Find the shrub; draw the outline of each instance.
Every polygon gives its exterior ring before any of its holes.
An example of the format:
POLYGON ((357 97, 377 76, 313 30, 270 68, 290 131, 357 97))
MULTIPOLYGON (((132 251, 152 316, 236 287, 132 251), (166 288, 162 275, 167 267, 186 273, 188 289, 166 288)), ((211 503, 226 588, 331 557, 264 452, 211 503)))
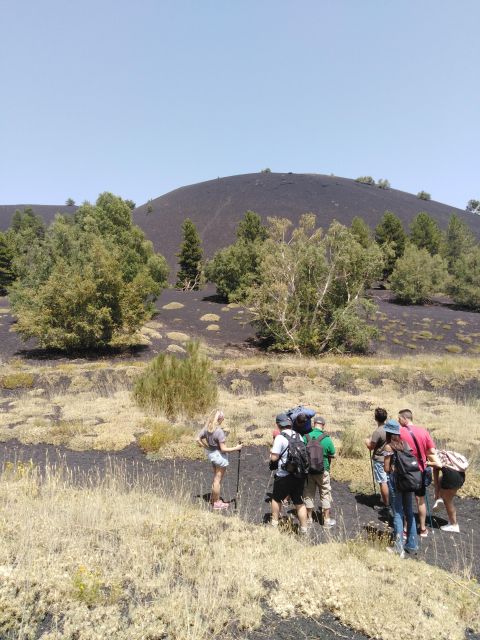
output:
POLYGON ((408 245, 402 259, 398 260, 390 279, 391 287, 398 301, 409 304, 422 304, 430 300, 433 295, 439 292, 447 285, 448 277, 446 262, 439 255, 431 256, 426 249, 419 249, 413 245, 408 245))
POLYGON ((379 179, 377 185, 379 188, 384 189, 390 189, 391 186, 389 181, 387 180, 389 179, 379 179))
POLYGON ((100 195, 95 206, 85 204, 77 210, 74 217, 57 216, 42 240, 33 241, 26 252, 17 254, 14 263, 18 278, 11 288, 10 293, 13 311, 18 317, 16 329, 25 338, 37 338, 40 347, 70 350, 103 347, 112 343, 115 339, 130 336, 149 318, 153 309, 153 301, 165 284, 168 270, 164 257, 154 253, 152 243, 146 240, 142 231, 132 223, 131 211, 123 201, 112 194, 105 193, 100 195))
POLYGON ((375 185, 375 180, 370 176, 361 176, 357 178, 356 177, 355 182, 356 182, 364 184, 373 185, 375 185))
POLYGON ((171 442, 176 442, 183 434, 190 433, 190 429, 186 427, 176 427, 167 422, 149 421, 144 425, 149 428, 149 432, 140 436, 138 442, 141 449, 145 452, 157 452, 163 447, 171 442))
POLYGON ((189 418, 204 414, 215 405, 218 394, 217 384, 212 368, 210 359, 201 353, 199 344, 196 340, 186 344, 187 356, 181 359, 174 355, 162 353, 155 357, 142 375, 138 379, 134 388, 134 399, 139 405, 155 414, 163 413, 170 419, 174 419, 178 415, 184 415, 189 418))
POLYGON ((258 284, 249 289, 247 302, 253 314, 260 338, 272 349, 314 354, 329 351, 367 351, 372 330, 366 321, 366 316, 372 307, 363 295, 366 283, 381 272, 383 261, 380 250, 374 243, 367 251, 358 243, 350 230, 337 222, 333 222, 325 236, 315 226, 315 215, 307 214, 301 217, 299 226, 289 235, 290 220, 271 219, 270 237, 263 245, 258 284))
POLYGON ((31 388, 34 383, 34 375, 29 373, 23 373, 19 372, 5 375, 0 378, 0 387, 2 388, 11 390, 19 388, 31 388))
POLYGON ((431 200, 431 194, 423 190, 417 193, 417 198, 427 201, 431 200))

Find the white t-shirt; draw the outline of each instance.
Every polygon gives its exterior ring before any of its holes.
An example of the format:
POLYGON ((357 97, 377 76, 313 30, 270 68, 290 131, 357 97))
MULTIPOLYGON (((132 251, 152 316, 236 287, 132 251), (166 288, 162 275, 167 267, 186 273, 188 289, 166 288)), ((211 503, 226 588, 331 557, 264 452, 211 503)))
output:
POLYGON ((287 463, 287 452, 289 443, 287 439, 281 434, 286 433, 290 436, 293 436, 295 432, 291 429, 283 429, 281 433, 276 436, 270 453, 280 455, 277 473, 275 474, 279 477, 284 477, 288 475, 288 472, 283 469, 283 465, 287 463))

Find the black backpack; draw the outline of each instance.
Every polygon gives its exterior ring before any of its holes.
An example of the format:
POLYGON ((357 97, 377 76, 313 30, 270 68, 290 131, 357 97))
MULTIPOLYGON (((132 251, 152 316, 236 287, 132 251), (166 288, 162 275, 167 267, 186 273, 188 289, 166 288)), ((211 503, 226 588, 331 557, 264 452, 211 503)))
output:
POLYGON ((395 477, 395 485, 397 490, 401 492, 414 492, 422 489, 422 473, 417 459, 413 454, 409 446, 405 442, 403 451, 396 450, 394 453, 395 477))
POLYGON ((311 438, 309 434, 306 435, 307 442, 306 447, 309 460, 309 474, 323 474, 325 470, 324 465, 324 449, 321 443, 322 440, 327 437, 327 434, 323 434, 317 438, 311 438))
POLYGON ((309 460, 306 446, 301 436, 297 433, 295 433, 291 436, 282 431, 282 435, 288 440, 288 446, 286 463, 283 465, 283 469, 290 474, 300 478, 306 476, 309 471, 309 460))

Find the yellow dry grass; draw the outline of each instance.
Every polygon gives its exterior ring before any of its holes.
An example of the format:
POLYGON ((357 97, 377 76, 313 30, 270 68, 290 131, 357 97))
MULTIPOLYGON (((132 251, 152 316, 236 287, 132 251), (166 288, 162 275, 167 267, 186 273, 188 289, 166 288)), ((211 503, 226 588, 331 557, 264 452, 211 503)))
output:
POLYGON ((320 545, 316 548, 268 528, 251 526, 234 517, 226 518, 190 504, 185 494, 169 499, 148 480, 127 489, 122 469, 114 469, 103 483, 86 482, 84 487, 74 486, 61 473, 48 470, 43 485, 29 467, 11 468, 0 479, 1 534, 0 557, 0 621, 3 637, 27 640, 35 638, 43 620, 49 621, 41 636, 49 640, 138 640, 167 637, 172 640, 228 638, 235 627, 241 634, 261 626, 264 606, 286 618, 298 615, 318 618, 324 610, 330 611, 344 623, 375 638, 415 637, 421 640, 462 640, 466 629, 480 630, 479 587, 422 562, 402 561, 361 540, 320 545), (289 563, 284 562, 287 544, 289 563))

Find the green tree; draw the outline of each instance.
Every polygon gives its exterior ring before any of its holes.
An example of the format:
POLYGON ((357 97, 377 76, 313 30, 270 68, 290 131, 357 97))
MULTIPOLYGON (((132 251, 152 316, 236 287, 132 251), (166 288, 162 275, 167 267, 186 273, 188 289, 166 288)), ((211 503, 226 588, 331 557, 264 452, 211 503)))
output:
POLYGON ((136 204, 133 200, 129 199, 128 199, 124 201, 130 209, 133 210, 136 208, 136 204))
POLYGON ((382 267, 381 250, 374 243, 367 252, 356 240, 350 230, 337 222, 332 223, 325 237, 320 230, 315 228, 315 216, 306 213, 301 219, 299 226, 290 233, 291 221, 270 218, 269 237, 262 246, 259 283, 252 286, 248 292, 247 302, 253 313, 260 338, 264 340, 274 349, 304 353, 319 353, 327 351, 366 351, 374 329, 366 323, 366 311, 372 308, 364 296, 365 283, 380 272, 382 267))
POLYGON ((14 281, 13 261, 13 254, 7 240, 6 235, 0 232, 0 295, 5 295, 7 291, 7 287, 14 281))
POLYGON ((377 186, 382 189, 390 189, 391 187, 390 182, 387 180, 389 179, 379 179, 377 183, 377 186))
POLYGON ((431 200, 431 194, 423 190, 417 193, 417 198, 427 201, 431 200))
POLYGON ((218 295, 230 301, 244 301, 247 289, 258 282, 258 273, 260 258, 260 251, 267 235, 267 230, 261 223, 261 217, 251 211, 247 211, 237 227, 237 242, 217 252, 207 264, 205 273, 207 280, 215 283, 218 295))
POLYGON ((439 253, 442 241, 442 233, 435 219, 425 212, 419 212, 410 225, 410 238, 414 245, 415 245, 420 249, 424 248, 428 250, 431 255, 435 255, 439 253))
POLYGON ((384 252, 385 258, 384 278, 387 278, 392 272, 396 262, 403 254, 405 248, 406 236, 401 220, 391 211, 386 210, 380 222, 375 229, 375 240, 384 252))
POLYGON ((177 280, 176 285, 178 288, 190 290, 198 290, 202 273, 202 266, 203 252, 200 237, 194 223, 188 218, 182 223, 183 239, 178 255, 180 268, 177 274, 177 280))
POLYGON ((261 217, 255 212, 248 210, 245 214, 243 219, 239 223, 237 227, 236 234, 238 239, 248 242, 253 242, 257 240, 264 241, 267 236, 267 230, 261 221, 261 217))
POLYGON ((476 245, 471 247, 466 251, 462 253, 458 259, 453 263, 452 274, 452 280, 449 291, 455 303, 472 310, 480 311, 480 246, 476 245))
POLYGON ((71 198, 68 198, 65 203, 67 207, 68 206, 74 206, 75 204, 75 200, 71 198))
POLYGON ((369 247, 373 241, 372 232, 370 228, 364 220, 363 218, 356 216, 352 219, 350 230, 359 244, 365 248, 369 247))
POLYGON ((143 322, 150 317, 153 310, 153 301, 165 283, 167 271, 161 269, 164 259, 153 251, 151 243, 146 240, 142 231, 132 224, 129 207, 119 198, 105 192, 100 196, 94 207, 88 203, 79 208, 74 216, 58 216, 49 228, 42 243, 33 244, 30 250, 14 259, 19 278, 10 288, 12 307, 18 319, 16 328, 24 338, 36 338, 41 347, 67 350, 103 347, 133 335, 143 322))
POLYGON ((259 172, 265 174, 269 174, 271 173, 271 169, 268 167, 267 167, 263 169, 259 172))
POLYGON ((355 182, 362 183, 362 184, 375 185, 375 180, 370 176, 360 176, 355 179, 355 182))
POLYGON ((452 272, 455 263, 461 256, 469 251, 475 244, 475 239, 467 224, 455 214, 451 215, 445 236, 445 242, 442 249, 442 255, 446 258, 448 266, 449 272, 452 272))
POLYGON ((449 279, 445 260, 439 255, 431 255, 426 248, 419 248, 412 244, 407 244, 402 258, 398 260, 390 278, 390 285, 398 301, 409 304, 423 304, 431 299, 434 294, 447 290, 449 279))
POLYGON ((469 200, 466 206, 466 211, 471 213, 480 214, 480 200, 476 199, 473 199, 469 200))

